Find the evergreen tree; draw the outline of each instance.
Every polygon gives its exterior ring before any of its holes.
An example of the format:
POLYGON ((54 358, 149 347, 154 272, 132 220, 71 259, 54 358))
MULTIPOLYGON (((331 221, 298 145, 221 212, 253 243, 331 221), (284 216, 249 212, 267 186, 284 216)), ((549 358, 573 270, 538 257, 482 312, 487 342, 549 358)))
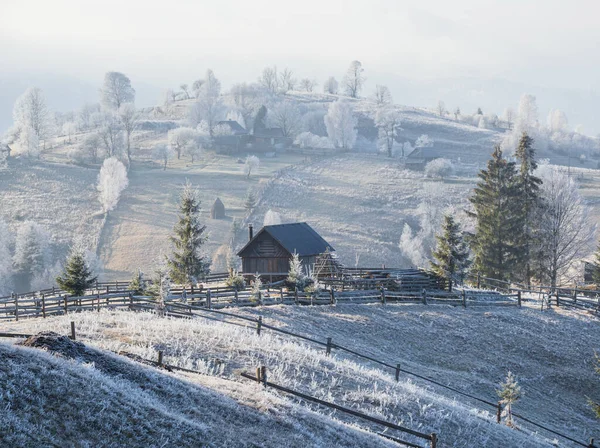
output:
POLYGON ((138 268, 137 272, 135 273, 130 282, 128 286, 129 290, 130 290, 135 294, 142 294, 144 290, 144 286, 143 275, 140 269, 138 268))
POLYGON ((170 238, 175 249, 168 261, 170 276, 173 282, 184 285, 191 284, 209 273, 209 262, 200 252, 202 246, 206 241, 206 226, 199 223, 200 205, 197 192, 187 180, 180 198, 178 221, 174 228, 174 235, 170 238))
POLYGON ((251 291, 251 295, 252 299, 250 300, 261 302, 261 290, 263 285, 262 280, 259 274, 257 272, 255 275, 255 279, 252 283, 251 291))
POLYGON ((498 395, 501 399, 500 402, 506 406, 505 410, 506 422, 507 426, 514 426, 512 419, 512 405, 518 401, 521 397, 521 388, 513 374, 509 371, 504 382, 500 384, 500 389, 497 390, 498 395))
POLYGON ((255 193, 250 187, 247 191, 245 199, 244 206, 246 210, 250 211, 255 207, 257 203, 257 199, 255 193))
POLYGON ((592 278, 597 287, 600 285, 600 243, 595 254, 595 264, 592 275, 592 278))
POLYGON ((518 256, 518 247, 515 238, 522 226, 521 216, 517 209, 520 205, 515 202, 518 197, 518 187, 514 162, 510 162, 505 159, 499 146, 496 146, 486 170, 482 170, 478 175, 480 179, 470 200, 474 207, 474 212, 470 213, 476 220, 475 232, 471 239, 471 247, 474 254, 474 270, 484 276, 503 280, 507 279, 517 266, 518 256))
POLYGON ((445 215, 441 234, 436 236, 437 242, 437 248, 432 254, 435 260, 431 262, 432 270, 438 275, 448 280, 449 286, 449 290, 452 291, 453 278, 458 277, 462 280, 470 262, 468 258, 469 252, 460 230, 460 225, 456 223, 451 215, 445 215))
POLYGON ((533 247, 537 235, 535 221, 535 215, 539 208, 540 204, 540 195, 539 191, 542 181, 533 174, 537 167, 535 159, 535 150, 533 147, 533 139, 524 131, 517 147, 515 155, 520 164, 518 176, 518 199, 516 203, 521 209, 520 211, 522 223, 522 227, 519 233, 519 245, 521 249, 518 255, 520 259, 520 263, 523 268, 521 271, 523 278, 529 289, 532 275, 532 257, 534 253, 533 247))
POLYGON ((291 287, 298 288, 298 290, 303 290, 306 284, 307 280, 301 261, 297 253, 294 253, 290 261, 290 268, 288 273, 287 282, 291 287))
POLYGON ((85 251, 79 246, 74 246, 71 251, 67 259, 67 262, 62 274, 55 279, 60 288, 75 296, 82 296, 88 288, 92 287, 96 281, 97 277, 92 274, 85 259, 85 251))

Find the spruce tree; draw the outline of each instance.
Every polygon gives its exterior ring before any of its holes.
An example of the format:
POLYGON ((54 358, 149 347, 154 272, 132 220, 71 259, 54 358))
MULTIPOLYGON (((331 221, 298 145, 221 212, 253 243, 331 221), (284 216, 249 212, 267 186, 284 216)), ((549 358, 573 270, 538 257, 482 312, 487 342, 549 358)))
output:
POLYGON ((539 192, 542 181, 533 174, 537 167, 535 159, 535 150, 533 147, 533 139, 524 131, 519 142, 515 155, 520 165, 518 176, 518 198, 517 203, 520 207, 522 226, 519 233, 519 242, 520 250, 518 256, 520 259, 519 263, 522 267, 522 277, 528 288, 530 287, 532 272, 532 257, 535 251, 533 247, 537 235, 535 221, 535 215, 539 208, 540 204, 540 196, 539 192))
POLYGON ((518 401, 521 397, 521 388, 513 374, 509 371, 504 382, 500 384, 500 389, 497 390, 498 396, 501 398, 500 403, 504 404, 506 407, 505 413, 507 426, 515 427, 512 418, 512 405, 518 401))
POLYGON ((476 219, 475 232, 471 239, 471 248, 474 254, 474 270, 484 276, 502 280, 507 280, 517 267, 519 249, 517 237, 522 226, 522 222, 516 201, 518 194, 515 163, 505 159, 499 146, 496 146, 486 170, 482 170, 478 175, 480 179, 470 200, 474 207, 474 211, 469 214, 476 219))
POLYGON ((431 262, 431 267, 434 272, 441 277, 447 279, 449 287, 449 291, 452 291, 453 278, 458 277, 462 280, 466 270, 470 264, 468 247, 466 245, 460 230, 460 225, 456 223, 451 215, 445 215, 441 234, 436 236, 437 242, 436 250, 432 254, 435 260, 431 262))
POLYGON ((88 266, 83 249, 79 246, 74 246, 71 251, 67 259, 67 262, 62 274, 56 278, 57 284, 64 290, 75 296, 82 296, 86 290, 93 286, 97 278, 92 273, 88 266))
POLYGON ((255 207, 257 203, 257 199, 255 193, 250 187, 247 191, 245 199, 244 206, 246 210, 250 211, 255 207))
POLYGON ((174 248, 172 255, 168 260, 168 265, 171 280, 176 283, 184 285, 192 284, 209 273, 209 261, 199 252, 207 239, 206 232, 206 226, 200 224, 199 216, 200 210, 200 203, 197 192, 187 180, 180 198, 178 221, 174 228, 174 235, 170 238, 174 248))

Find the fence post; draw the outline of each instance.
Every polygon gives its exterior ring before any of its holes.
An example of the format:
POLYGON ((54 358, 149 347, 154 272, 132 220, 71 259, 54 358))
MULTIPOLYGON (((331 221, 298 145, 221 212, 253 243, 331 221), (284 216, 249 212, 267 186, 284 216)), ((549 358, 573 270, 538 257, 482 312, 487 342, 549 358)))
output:
POLYGON ((423 288, 422 293, 422 298, 423 304, 427 305, 428 304, 427 301, 427 293, 425 288, 423 288))
POLYGON ((558 307, 560 306, 559 299, 559 292, 557 288, 555 293, 556 301, 556 306, 558 307))
POLYGON ((478 273, 477 276, 477 289, 480 289, 481 285, 481 280, 480 273, 478 273))
POLYGON ((577 302, 577 290, 574 290, 573 299, 575 305, 577 302))
POLYGON ((294 297, 295 303, 297 306, 298 302, 298 289, 296 286, 294 292, 294 297))
POLYGON ((262 323, 262 316, 259 316, 257 322, 257 335, 260 335, 261 331, 262 323))
POLYGON ((15 318, 17 322, 19 319, 18 315, 19 311, 18 306, 18 295, 15 295, 15 318))
POLYGON ((522 305, 522 300, 521 291, 519 290, 517 294, 518 304, 519 307, 523 306, 522 305))
POLYGON ((386 299, 385 290, 383 286, 381 288, 381 296, 382 304, 385 305, 386 305, 386 299))
POLYGON ((239 300, 238 296, 238 292, 237 287, 234 291, 234 299, 236 304, 237 304, 239 300))
POLYGON ((500 402, 498 402, 497 411, 496 419, 498 424, 501 423, 502 404, 501 402, 500 402))
POLYGON ((437 448, 437 434, 435 433, 431 433, 431 448, 437 448))
POLYGON ((266 388, 267 386, 267 370, 266 366, 261 366, 260 371, 260 376, 264 387, 266 388))
POLYGON ((333 305, 335 304, 335 296, 333 284, 330 289, 330 304, 333 305))
POLYGON ((129 292, 129 310, 133 310, 133 296, 131 292, 129 292))
POLYGON ((68 298, 66 294, 64 296, 64 306, 65 314, 68 314, 68 298))
POLYGON ((70 339, 72 340, 76 340, 75 322, 73 321, 71 321, 70 324, 71 332, 70 339))
POLYGON ((588 446, 588 448, 595 448, 594 443, 594 438, 592 438, 591 437, 590 442, 588 446))
POLYGON ((466 310, 467 307, 466 296, 466 292, 463 288, 462 295, 462 302, 463 306, 466 310))
POLYGON ((259 305, 260 305, 264 304, 262 302, 262 294, 260 290, 258 293, 258 301, 259 305))
POLYGON ((284 301, 283 293, 283 289, 284 288, 280 287, 280 300, 282 304, 284 301))
POLYGON ((331 353, 332 343, 332 338, 330 337, 327 338, 326 354, 328 357, 331 353))
POLYGON ((41 295, 42 307, 42 312, 43 318, 46 318, 46 313, 45 298, 45 294, 43 294, 41 295))
POLYGON ((399 362, 396 366, 395 373, 395 379, 397 383, 399 381, 400 371, 400 365, 399 362))
POLYGON ((207 307, 208 309, 212 309, 212 305, 211 290, 209 289, 207 289, 206 297, 207 307))
POLYGON ((258 383, 261 383, 261 367, 257 367, 256 370, 256 379, 258 383))
POLYGON ((158 366, 162 366, 163 364, 163 352, 164 351, 160 350, 158 352, 158 366))

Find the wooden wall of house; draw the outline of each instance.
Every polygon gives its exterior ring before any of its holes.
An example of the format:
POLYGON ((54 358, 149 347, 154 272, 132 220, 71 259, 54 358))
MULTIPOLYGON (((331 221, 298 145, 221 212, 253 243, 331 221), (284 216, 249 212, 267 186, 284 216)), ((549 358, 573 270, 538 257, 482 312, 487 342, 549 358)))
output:
POLYGON ((289 270, 289 258, 285 257, 263 258, 257 258, 254 257, 250 258, 243 258, 242 263, 243 273, 287 273, 289 270))

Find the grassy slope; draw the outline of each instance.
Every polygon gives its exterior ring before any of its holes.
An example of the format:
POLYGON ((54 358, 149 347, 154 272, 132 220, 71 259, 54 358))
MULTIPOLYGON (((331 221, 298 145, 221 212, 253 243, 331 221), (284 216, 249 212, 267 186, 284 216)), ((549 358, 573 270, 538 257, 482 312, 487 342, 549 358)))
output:
POLYGON ((56 358, 37 349, 20 348, 0 343, 2 393, 0 397, 0 417, 3 422, 0 432, 0 441, 11 446, 143 447, 179 446, 184 447, 208 447, 237 446, 241 447, 280 446, 301 447, 308 446, 388 446, 392 444, 306 411, 263 392, 259 386, 251 385, 236 393, 237 385, 227 385, 228 381, 221 381, 221 388, 227 388, 232 398, 186 379, 160 372, 112 355, 88 349, 77 351, 78 361, 70 362, 56 358))
MULTIPOLYGON (((267 323, 324 340, 329 336, 337 343, 363 352, 394 365, 398 362, 405 368, 430 377, 494 402, 496 386, 509 369, 516 373, 525 395, 515 411, 583 441, 597 434, 598 425, 586 403, 586 395, 592 394, 597 383, 591 363, 594 351, 600 348, 598 321, 586 315, 560 310, 541 312, 535 309, 461 309, 437 306, 377 306, 346 305, 334 307, 303 307, 279 306, 235 311, 248 315, 262 315, 267 323)), ((334 352, 333 358, 326 357, 321 349, 267 333, 257 337, 254 331, 201 319, 190 321, 162 319, 146 314, 100 312, 10 324, 10 330, 30 331, 48 329, 65 332, 71 319, 75 320, 81 339, 103 348, 132 351, 147 358, 155 358, 158 349, 165 350, 168 362, 222 377, 236 379, 239 369, 251 370, 261 363, 269 366, 271 380, 426 432, 438 431, 445 446, 467 447, 474 446, 546 446, 542 439, 495 424, 493 412, 479 414, 480 405, 467 402, 442 389, 429 389, 428 385, 404 376, 399 384, 394 382, 392 373, 334 352)))

